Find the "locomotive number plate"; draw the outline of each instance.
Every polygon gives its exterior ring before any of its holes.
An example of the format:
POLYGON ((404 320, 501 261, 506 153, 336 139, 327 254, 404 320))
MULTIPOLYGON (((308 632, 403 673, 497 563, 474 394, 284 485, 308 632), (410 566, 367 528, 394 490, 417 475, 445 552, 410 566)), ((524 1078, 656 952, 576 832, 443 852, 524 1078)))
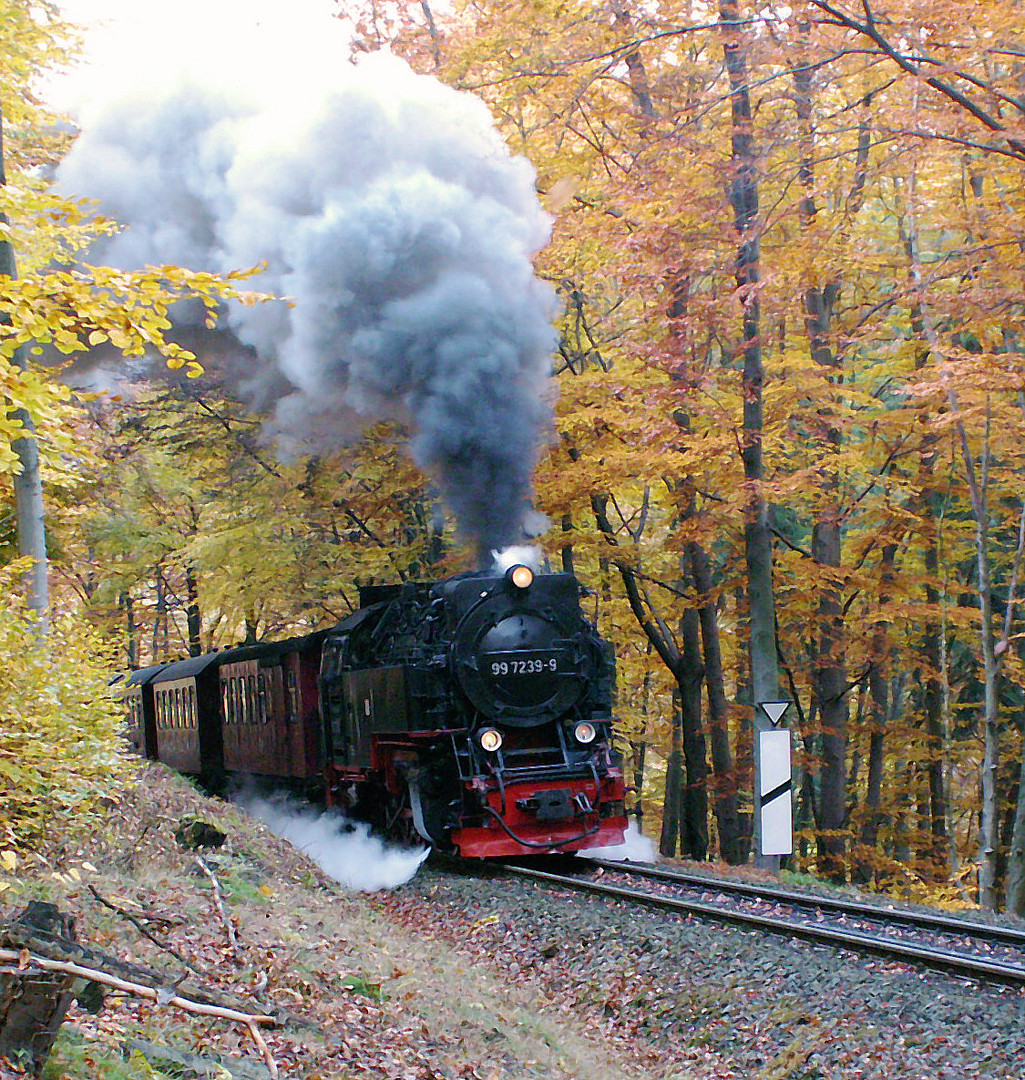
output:
POLYGON ((521 651, 505 653, 491 653, 486 662, 486 669, 493 678, 506 678, 535 675, 554 674, 559 672, 559 655, 554 651, 521 651))

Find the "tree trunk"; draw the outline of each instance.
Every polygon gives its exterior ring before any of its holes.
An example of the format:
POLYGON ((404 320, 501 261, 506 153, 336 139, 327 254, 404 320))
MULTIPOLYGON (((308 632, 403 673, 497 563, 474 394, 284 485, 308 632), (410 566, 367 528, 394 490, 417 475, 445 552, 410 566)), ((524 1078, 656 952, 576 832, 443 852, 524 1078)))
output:
MULTIPOLYGON (((1008 913, 1020 916, 1025 915, 1025 765, 1019 769, 1019 780, 1017 790, 1017 799, 1007 860, 1007 869, 1005 883, 1005 909, 1008 913)), ((1023 739, 1025 741, 1025 721, 1022 725, 1023 739)))
MULTIPOLYGON (((972 505, 974 519, 976 582, 978 592, 980 648, 983 664, 983 759, 981 773, 981 805, 979 851, 979 902, 986 909, 995 910, 997 899, 997 870, 999 813, 997 783, 999 764, 999 716, 997 688, 999 669, 993 620, 991 563, 989 548, 990 523, 988 504, 989 439, 988 421, 982 445, 981 463, 977 466, 963 421, 959 418, 954 421, 953 430, 959 446, 972 505)), ((918 230, 914 215, 914 200, 916 196, 916 171, 913 162, 909 179, 909 222, 907 244, 910 256, 912 278, 925 335, 936 361, 942 364, 947 358, 936 324, 929 311, 919 255, 918 230)), ((946 399, 955 418, 960 414, 959 394, 949 383, 946 388, 946 399)))
POLYGON ((673 698, 671 748, 667 764, 662 826, 660 837, 659 852, 665 857, 672 858, 676 856, 678 839, 680 831, 681 807, 682 771, 681 735, 682 721, 677 692, 674 691, 673 698))
MULTIPOLYGON (((744 365, 743 378, 743 439, 742 454, 746 494, 745 536, 751 689, 755 732, 771 727, 757 711, 756 702, 778 699, 779 692, 772 571, 772 545, 768 504, 763 491, 763 394, 764 370, 760 334, 760 308, 758 290, 760 278, 760 236, 757 153, 755 148, 744 35, 748 32, 741 25, 737 0, 719 0, 719 19, 723 34, 723 51, 731 88, 731 173, 729 192, 737 237, 736 280, 743 306, 742 327, 744 365)), ((765 868, 778 869, 778 856, 760 856, 760 821, 755 806, 755 863, 765 868)), ((759 791, 760 773, 756 741, 754 789, 759 791)))
POLYGON ((708 852, 708 798, 707 793, 708 769, 704 734, 702 729, 701 692, 703 674, 700 655, 699 621, 696 609, 687 609, 681 621, 682 652, 680 676, 678 685, 681 707, 683 748, 686 767, 686 780, 681 799, 681 854, 697 861, 706 860, 708 852))
MULTIPOLYGON (((821 591, 818 609, 820 624, 813 679, 822 725, 821 751, 822 757, 819 793, 819 853, 824 873, 834 880, 841 881, 845 878, 846 846, 843 834, 846 815, 846 787, 847 713, 845 669, 840 659, 842 653, 842 603, 836 589, 826 588, 821 591)), ((838 522, 818 522, 813 530, 812 551, 820 565, 838 566, 840 557, 840 533, 838 522)))
MULTIPOLYGON (((818 622, 812 680, 823 727, 819 809, 822 834, 817 845, 825 873, 836 880, 844 880, 846 869, 847 776, 846 771, 848 710, 844 662, 846 630, 842 595, 834 574, 819 586, 818 622)), ((823 404, 816 410, 820 426, 819 440, 824 459, 822 463, 822 505, 812 530, 812 557, 817 565, 837 569, 842 566, 842 511, 839 501, 839 474, 833 462, 843 447, 843 432, 836 415, 835 386, 844 378, 841 357, 831 343, 833 309, 842 291, 839 279, 805 287, 802 300, 805 330, 813 363, 824 373, 823 404)), ((810 233, 818 214, 815 193, 814 163, 816 159, 815 134, 811 95, 812 71, 808 63, 801 63, 794 72, 795 98, 802 146, 799 177, 803 190, 799 213, 803 229, 810 233)), ((852 203, 858 206, 868 148, 864 123, 859 138, 852 203)), ((798 26, 802 39, 809 29, 806 22, 798 26)))
MULTIPOLYGON (((23 580, 27 605, 35 614, 40 633, 45 635, 49 602, 47 571, 48 567, 45 528, 45 518, 38 447, 32 418, 26 410, 20 408, 9 411, 9 419, 17 422, 25 433, 23 437, 11 441, 11 447, 20 465, 20 471, 13 479, 20 556, 33 561, 23 580)), ((0 275, 14 280, 17 276, 15 253, 9 241, 0 238, 0 275)), ((3 115, 0 107, 0 187, 6 186, 3 138, 3 115)), ((13 365, 23 371, 27 366, 23 349, 17 348, 12 357, 13 365)), ((0 212, 0 224, 6 224, 6 216, 0 212)))
MULTIPOLYGON (((574 574, 574 558, 573 545, 571 541, 566 541, 561 550, 561 567, 563 573, 574 574)), ((563 515, 561 526, 564 535, 571 535, 574 530, 572 515, 568 512, 563 515)))
MULTIPOLYGON (((31 974, 0 974, 0 1057, 25 1063, 35 1075, 39 1075, 48 1058, 60 1027, 73 999, 74 977, 63 974, 42 972, 31 974)), ((63 914, 52 904, 32 901, 15 920, 0 930, 0 942, 8 949, 23 949, 34 934, 43 933, 49 939, 74 941, 74 924, 70 917, 63 914)))
POLYGON ((708 555, 698 543, 689 543, 692 574, 696 590, 702 602, 698 610, 704 659, 704 675, 709 711, 709 739, 714 780, 714 809, 719 837, 720 856, 730 865, 738 865, 746 861, 748 850, 747 838, 741 830, 737 802, 737 781, 729 740, 727 704, 716 607, 712 599, 712 581, 708 555))
POLYGON ((135 621, 134 602, 130 592, 126 592, 121 595, 121 605, 125 614, 125 626, 127 661, 127 666, 131 671, 140 667, 139 656, 138 628, 135 621))
POLYGON ((906 864, 911 861, 911 850, 908 821, 910 810, 914 778, 914 765, 900 760, 894 769, 897 777, 897 788, 894 801, 895 805, 895 815, 893 833, 892 857, 899 863, 906 864))
MULTIPOLYGON (((1021 714, 1022 743, 1019 752, 1019 775, 1017 789, 1017 798, 1010 842, 1008 848, 1004 903, 1006 912, 1020 916, 1025 915, 1025 709, 1021 714)), ((1019 640, 1016 644, 1019 658, 1025 660, 1025 643, 1019 640)))
POLYGON ((187 620, 189 651, 190 656, 200 656, 203 651, 201 636, 202 622, 199 604, 197 580, 194 567, 190 565, 185 568, 185 576, 187 603, 187 620))
MULTIPOLYGON (((947 814, 944 768, 946 750, 943 714, 943 696, 941 644, 941 631, 938 619, 930 619, 925 628, 923 647, 929 668, 924 693, 925 724, 929 754, 927 764, 930 799, 929 825, 932 842, 931 858, 937 879, 945 877, 948 871, 949 845, 946 820, 947 814)), ((934 528, 928 537, 925 554, 926 600, 932 610, 938 610, 940 603, 940 592, 933 583, 939 576, 939 557, 937 540, 934 528)), ((934 496, 930 491, 927 500, 930 506, 928 522, 935 523, 934 496)))
POLYGON ((152 660, 154 664, 168 659, 167 604, 164 585, 163 568, 158 564, 156 568, 156 597, 152 641, 152 660), (161 648, 161 632, 163 628, 163 648, 161 648))

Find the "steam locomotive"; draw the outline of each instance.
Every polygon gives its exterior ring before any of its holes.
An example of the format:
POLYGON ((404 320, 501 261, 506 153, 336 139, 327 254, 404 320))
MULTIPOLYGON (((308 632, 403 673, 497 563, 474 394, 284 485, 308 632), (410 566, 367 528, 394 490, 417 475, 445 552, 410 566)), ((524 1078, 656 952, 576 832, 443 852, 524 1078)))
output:
POLYGON ((612 714, 613 664, 611 650, 581 613, 579 582, 570 574, 537 575, 524 563, 504 571, 468 573, 433 583, 362 587, 359 609, 330 629, 280 642, 241 647, 131 672, 123 681, 134 741, 141 753, 219 788, 233 775, 318 790, 326 803, 395 840, 424 841, 441 850, 475 858, 574 851, 620 843, 626 828, 622 763, 613 745, 612 714))

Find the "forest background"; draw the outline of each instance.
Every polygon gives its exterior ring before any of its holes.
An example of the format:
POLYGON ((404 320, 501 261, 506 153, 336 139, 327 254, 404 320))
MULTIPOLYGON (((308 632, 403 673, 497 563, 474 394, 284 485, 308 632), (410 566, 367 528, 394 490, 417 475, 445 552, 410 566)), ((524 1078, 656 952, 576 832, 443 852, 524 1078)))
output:
MULTIPOLYGON (((1025 911, 1025 639, 1018 593, 1025 539, 1023 311, 1025 116, 1025 25, 1019 0, 978 0, 970 8, 944 0, 622 3, 504 0, 433 6, 420 2, 340 4, 358 50, 392 49, 417 69, 485 99, 512 150, 531 159, 555 232, 537 267, 562 297, 555 435, 537 470, 537 505, 553 524, 540 541, 552 568, 573 570, 595 590, 591 612, 618 652, 621 731, 638 817, 667 855, 743 862, 750 856, 753 704, 769 686, 792 701, 797 847, 789 867, 932 899, 1025 911)), ((207 376, 132 383, 114 395, 72 395, 53 372, 32 367, 32 345, 52 344, 69 355, 107 339, 129 354, 159 350, 179 369, 190 359, 167 341, 169 303, 194 294, 212 309, 241 286, 177 268, 120 276, 65 268, 97 225, 49 191, 40 171, 66 148, 34 96, 35 77, 62 59, 69 40, 59 18, 21 0, 0 0, 0 87, 7 124, 4 236, 19 259, 0 279, 0 380, 11 410, 0 421, 1 551, 12 596, 18 577, 15 494, 26 442, 40 448, 53 628, 45 662, 26 666, 35 624, 13 601, 4 629, 0 769, 23 798, 6 804, 8 843, 29 842, 49 804, 93 806, 116 755, 98 734, 92 754, 60 740, 70 707, 82 718, 77 737, 107 730, 115 715, 92 692, 113 669, 328 626, 356 605, 355 583, 447 575, 472 565, 429 480, 408 461, 396 425, 374 427, 345 454, 282 462, 259 440, 259 422, 207 376), (59 775, 77 758, 73 790, 59 775)))

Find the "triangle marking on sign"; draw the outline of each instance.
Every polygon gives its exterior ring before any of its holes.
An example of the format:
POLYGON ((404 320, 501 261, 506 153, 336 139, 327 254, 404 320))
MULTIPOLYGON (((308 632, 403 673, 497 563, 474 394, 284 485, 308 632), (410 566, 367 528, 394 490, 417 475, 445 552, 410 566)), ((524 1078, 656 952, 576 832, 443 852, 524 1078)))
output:
POLYGON ((759 706, 768 717, 773 725, 778 725, 791 704, 790 701, 765 701, 757 703, 759 706))

